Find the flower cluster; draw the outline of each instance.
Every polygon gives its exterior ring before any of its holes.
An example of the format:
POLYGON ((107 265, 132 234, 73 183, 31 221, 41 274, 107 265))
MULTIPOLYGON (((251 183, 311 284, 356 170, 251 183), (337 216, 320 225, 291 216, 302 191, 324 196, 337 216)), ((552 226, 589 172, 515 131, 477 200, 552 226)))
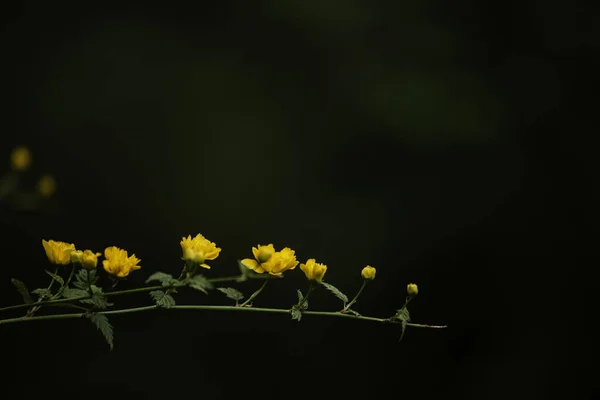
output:
MULTIPOLYGON (((76 249, 74 244, 59 241, 49 240, 50 241, 42 240, 43 247, 50 262, 57 265, 67 265, 71 263, 78 265, 87 270, 91 270, 96 268, 98 263, 98 258, 101 254, 88 249, 83 251, 76 249)), ((103 263, 104 270, 112 276, 116 278, 123 278, 128 276, 130 272, 137 270, 141 268, 139 264, 140 260, 133 253, 130 257, 127 251, 114 246, 106 248, 104 254, 105 259, 103 263)))

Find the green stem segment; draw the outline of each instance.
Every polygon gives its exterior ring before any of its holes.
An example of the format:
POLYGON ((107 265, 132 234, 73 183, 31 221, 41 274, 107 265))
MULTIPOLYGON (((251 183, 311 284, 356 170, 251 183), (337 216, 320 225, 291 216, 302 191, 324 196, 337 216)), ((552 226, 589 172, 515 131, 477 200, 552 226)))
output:
MULTIPOLYGON (((311 280, 309 284, 309 286, 306 293, 303 297, 302 299, 297 305, 298 308, 302 308, 306 303, 308 299, 308 298, 314 289, 314 281, 311 280)), ((305 313, 307 312, 302 312, 305 313)))
MULTIPOLYGON (((273 313, 286 314, 290 313, 290 309, 262 308, 231 306, 184 305, 177 305, 169 308, 168 310, 178 310, 231 311, 243 311, 273 313)), ((60 319, 76 319, 84 317, 87 313, 71 313, 67 314, 58 314, 33 317, 23 317, 0 320, 0 325, 14 323, 33 321, 60 319)), ((358 316, 336 312, 308 311, 304 311, 302 315, 326 316, 348 318, 369 321, 387 323, 400 323, 391 321, 387 318, 381 318, 362 316, 358 316)), ((124 314, 155 310, 159 308, 154 305, 148 306, 108 311, 103 311, 97 312, 98 314, 111 315, 124 314)), ((407 323, 406 326, 421 328, 443 329, 447 326, 407 323)))
POLYGON ((353 299, 345 306, 341 312, 343 313, 347 312, 350 308, 357 300, 363 291, 369 281, 370 280, 364 279, 361 287, 353 299))
POLYGON ((259 295, 266 286, 269 281, 268 279, 264 281, 264 282, 259 289, 252 294, 247 300, 240 305, 240 307, 245 307, 255 298, 259 295))
MULTIPOLYGON (((172 289, 177 285, 169 286, 156 285, 158 286, 151 286, 133 289, 104 293, 105 296, 113 296, 122 295, 159 290, 172 289)), ((51 306, 87 299, 91 296, 87 295, 78 297, 42 301, 36 302, 33 312, 37 311, 42 306, 51 306)), ((213 283, 220 282, 226 282, 235 281, 240 278, 241 274, 236 276, 208 279, 208 281, 213 283)), ((19 304, 0 308, 0 312, 16 309, 32 307, 32 304, 19 304)), ((54 282, 53 280, 47 289, 50 289, 54 282)))

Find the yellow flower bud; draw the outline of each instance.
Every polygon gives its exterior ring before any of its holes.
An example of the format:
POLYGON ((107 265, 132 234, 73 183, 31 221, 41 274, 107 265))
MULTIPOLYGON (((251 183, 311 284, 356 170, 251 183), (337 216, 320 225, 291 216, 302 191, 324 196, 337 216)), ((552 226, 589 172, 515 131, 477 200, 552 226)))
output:
POLYGON ((371 265, 367 265, 362 271, 361 274, 364 279, 368 280, 372 280, 374 279, 376 274, 376 270, 375 268, 370 266, 371 265))
POLYGON ((22 171, 27 169, 31 163, 31 159, 32 159, 30 151, 25 146, 21 146, 14 149, 11 154, 10 158, 12 170, 22 171))
POLYGON ((85 250, 82 254, 82 267, 88 270, 95 269, 97 266, 98 261, 98 257, 101 256, 101 253, 95 253, 90 250, 85 250))
POLYGON ((307 279, 321 282, 327 270, 327 266, 323 264, 317 263, 315 259, 308 259, 306 264, 300 264, 300 268, 306 275, 307 279))
POLYGON ((418 293, 418 288, 417 284, 412 283, 407 285, 407 291, 410 296, 416 296, 418 293))
POLYGON ((257 247, 253 247, 252 250, 255 258, 258 262, 262 264, 269 260, 274 253, 275 253, 275 249, 272 243, 268 245, 258 245, 257 247))
POLYGON ((83 260, 83 251, 79 250, 74 250, 76 251, 72 251, 70 255, 70 259, 71 263, 76 264, 81 264, 83 260))
POLYGON ((47 241, 46 240, 42 240, 43 247, 50 262, 54 264, 61 265, 68 265, 71 261, 71 252, 75 251, 75 247, 74 244, 51 240, 47 241))

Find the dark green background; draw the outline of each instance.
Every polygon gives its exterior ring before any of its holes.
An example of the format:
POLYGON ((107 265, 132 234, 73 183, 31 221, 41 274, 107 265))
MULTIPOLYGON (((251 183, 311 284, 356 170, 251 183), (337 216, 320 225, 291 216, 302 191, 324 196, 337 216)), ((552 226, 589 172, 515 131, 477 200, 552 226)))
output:
MULTIPOLYGON (((598 198, 591 167, 594 149, 581 143, 593 119, 587 79, 594 27, 590 16, 573 4, 554 6, 532 2, 505 3, 495 6, 476 2, 290 1, 214 1, 179 7, 174 4, 102 6, 18 3, 2 14, 3 158, 18 144, 30 146, 35 160, 22 185, 26 191, 41 173, 52 172, 58 181, 57 195, 32 211, 9 201, 1 203, 2 259, 0 286, 3 305, 21 301, 9 282, 15 276, 33 287, 44 286, 47 264, 40 239, 65 240, 97 251, 114 244, 140 256, 142 268, 121 287, 136 287, 157 270, 178 274, 181 237, 200 232, 223 248, 208 277, 235 274, 237 259, 249 256, 252 245, 271 243, 294 248, 301 262, 312 257, 330 266, 325 279, 349 294, 359 289, 361 267, 371 263, 379 272, 355 308, 365 315, 390 316, 403 302, 406 283, 417 282, 422 292, 410 307, 415 322, 449 324, 448 331, 409 330, 401 344, 397 327, 334 319, 304 318, 299 325, 282 316, 169 312, 113 317, 116 349, 110 354, 99 334, 82 320, 0 326, 2 389, 13 398, 32 398, 43 390, 86 399, 125 396, 154 399, 187 396, 210 399, 269 397, 308 398, 398 397, 484 399, 572 397, 585 395, 584 381, 591 365, 583 350, 587 332, 580 322, 586 306, 569 307, 572 300, 586 297, 596 285, 579 274, 592 258, 591 227, 598 198)), ((256 305, 288 307, 306 282, 299 269, 273 285, 256 301, 256 305)), ((180 303, 225 302, 218 292, 207 298, 187 291, 176 298, 180 303)), ((311 300, 311 308, 336 309, 337 301, 321 289, 311 300)), ((132 300, 118 299, 121 306, 149 302, 146 294, 132 300)), ((239 286, 248 295, 259 283, 249 282, 239 286)))

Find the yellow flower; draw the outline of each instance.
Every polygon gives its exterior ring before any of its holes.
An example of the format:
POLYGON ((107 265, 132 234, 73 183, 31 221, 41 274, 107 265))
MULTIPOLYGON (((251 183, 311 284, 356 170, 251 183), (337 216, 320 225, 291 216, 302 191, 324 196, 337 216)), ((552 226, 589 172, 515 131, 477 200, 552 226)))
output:
POLYGON ((263 263, 269 260, 274 253, 275 253, 275 249, 272 243, 268 245, 258 245, 257 247, 253 247, 252 250, 255 258, 259 263, 263 263))
POLYGON ((280 275, 284 272, 295 269, 298 264, 295 255, 295 251, 287 247, 280 251, 273 254, 267 262, 262 263, 262 268, 267 272, 272 275, 280 275))
POLYGON ((361 274, 364 279, 368 280, 372 280, 374 279, 376 274, 376 270, 375 268, 370 266, 371 265, 367 265, 362 271, 361 274))
POLYGON ((90 250, 85 250, 82 255, 82 266, 83 268, 88 270, 95 269, 97 266, 98 261, 98 257, 101 256, 101 253, 95 253, 90 250))
POLYGON ((32 158, 29 149, 23 146, 19 146, 14 149, 11 154, 10 158, 11 162, 11 166, 13 170, 22 171, 27 169, 31 163, 32 158))
POLYGON ((412 283, 407 285, 407 291, 410 296, 416 296, 418 293, 418 288, 417 284, 412 283))
POLYGON ((306 264, 300 264, 300 269, 304 272, 306 276, 309 280, 322 281, 327 269, 327 266, 323 264, 317 263, 315 259, 308 259, 306 264))
POLYGON ((135 254, 128 256, 128 252, 115 246, 105 248, 105 259, 103 262, 104 269, 110 274, 119 278, 122 278, 128 276, 130 272, 140 269, 142 266, 137 265, 141 260, 136 257, 135 254))
POLYGON ((81 264, 83 259, 83 251, 79 250, 75 250, 70 253, 70 259, 71 263, 76 264, 81 264))
POLYGON ((39 179, 38 184, 38 192, 44 197, 49 197, 53 195, 56 190, 56 182, 51 175, 44 175, 39 179))
POLYGON ((75 251, 75 247, 74 244, 69 244, 69 243, 51 240, 47 241, 46 240, 42 240, 43 247, 50 262, 54 264, 63 265, 68 265, 71 261, 71 252, 75 251))
POLYGON ((217 258, 222 248, 217 248, 215 243, 208 240, 201 234, 198 234, 192 239, 190 234, 187 238, 183 237, 180 243, 182 249, 183 255, 182 259, 186 261, 192 261, 207 269, 211 269, 209 265, 205 264, 205 260, 213 260, 217 258))
POLYGON ((267 245, 258 245, 257 247, 253 247, 253 253, 256 259, 244 259, 241 261, 243 265, 257 273, 262 273, 266 272, 272 275, 280 276, 285 271, 296 269, 295 268, 298 264, 295 255, 295 251, 287 247, 282 249, 281 251, 276 252, 272 244, 267 245))

